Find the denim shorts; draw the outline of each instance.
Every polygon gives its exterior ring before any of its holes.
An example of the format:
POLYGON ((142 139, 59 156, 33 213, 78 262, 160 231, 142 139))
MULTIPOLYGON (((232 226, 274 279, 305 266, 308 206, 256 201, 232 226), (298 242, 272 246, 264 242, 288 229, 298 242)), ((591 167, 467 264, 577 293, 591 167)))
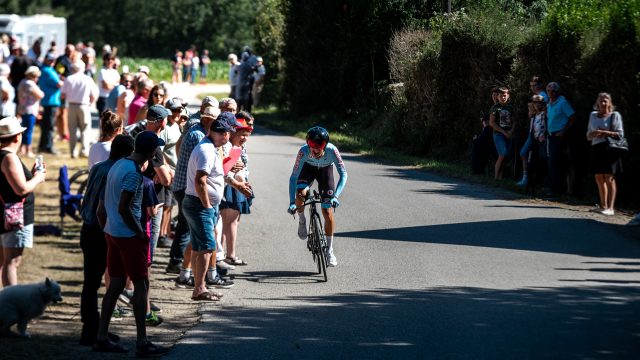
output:
POLYGON ((496 149, 497 152, 499 156, 508 156, 510 151, 511 145, 511 141, 505 137, 502 133, 494 133, 493 136, 496 149))
POLYGON ((203 207, 199 198, 191 195, 186 194, 182 204, 182 210, 189 227, 192 249, 197 252, 202 251, 212 251, 216 250, 216 241, 214 231, 218 216, 218 206, 208 209, 203 207))
POLYGON ((32 248, 33 246, 34 225, 30 224, 23 227, 22 229, 1 234, 0 233, 0 238, 2 247, 9 248, 32 248))

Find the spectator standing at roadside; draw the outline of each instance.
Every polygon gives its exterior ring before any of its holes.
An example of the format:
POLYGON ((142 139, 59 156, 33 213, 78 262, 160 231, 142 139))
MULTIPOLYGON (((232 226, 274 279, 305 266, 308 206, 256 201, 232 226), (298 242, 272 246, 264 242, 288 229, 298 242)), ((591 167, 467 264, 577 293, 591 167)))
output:
POLYGON ((208 50, 204 49, 202 54, 200 58, 200 82, 202 83, 206 83, 208 72, 208 65, 209 65, 211 61, 210 59, 208 50))
POLYGON ((16 104, 20 96, 18 87, 21 82, 25 77, 25 73, 29 67, 36 65, 35 61, 26 55, 28 48, 25 44, 18 46, 17 54, 10 66, 11 69, 10 76, 11 83, 15 90, 16 97, 15 98, 16 104))
POLYGON ((520 152, 520 156, 522 161, 523 171, 523 178, 516 184, 520 186, 526 186, 529 181, 529 164, 534 161, 546 160, 546 115, 544 111, 546 107, 544 99, 541 95, 533 95, 529 104, 531 108, 529 114, 530 120, 529 129, 526 141, 520 152))
MULTIPOLYGON (((167 103, 167 107, 171 113, 167 119, 167 123, 165 127, 159 135, 161 142, 164 142, 163 152, 166 165, 175 173, 178 158, 177 151, 177 145, 181 135, 180 124, 181 120, 180 116, 183 109, 181 98, 172 98, 167 103)), ((167 247, 171 247, 171 242, 169 238, 172 207, 177 205, 177 202, 170 187, 164 187, 161 191, 163 192, 164 206, 159 210, 163 212, 159 231, 158 246, 167 247)))
POLYGON ((172 82, 173 84, 180 83, 181 81, 181 74, 182 60, 183 56, 182 52, 176 49, 175 53, 171 60, 172 70, 172 82))
POLYGON ((100 135, 97 143, 92 145, 89 152, 88 165, 90 170, 95 164, 108 159, 111 149, 112 143, 116 136, 123 133, 123 119, 110 110, 105 110, 100 116, 100 135))
POLYGON ((498 87, 493 87, 491 90, 492 105, 488 111, 482 111, 480 119, 482 130, 480 134, 474 136, 473 140, 472 155, 472 170, 474 174, 480 174, 484 173, 486 165, 490 158, 496 158, 497 154, 493 136, 492 128, 489 123, 490 116, 498 102, 498 87))
POLYGON ((242 58, 242 62, 237 67, 238 76, 237 81, 237 85, 235 98, 238 104, 239 110, 243 110, 251 112, 251 84, 253 80, 252 73, 253 75, 253 65, 249 53, 243 51, 242 58))
POLYGON ((134 91, 133 84, 134 80, 132 74, 124 74, 122 80, 122 92, 118 96, 116 100, 116 111, 118 115, 122 117, 125 124, 128 124, 129 118, 129 108, 135 96, 134 91))
POLYGON ((549 103, 549 97, 545 91, 545 87, 541 79, 537 76, 533 76, 529 83, 530 87, 531 92, 532 91, 533 95, 539 95, 543 97, 545 103, 549 103))
POLYGON ((54 54, 47 53, 44 58, 41 77, 38 84, 44 93, 44 98, 40 101, 44 111, 42 117, 40 124, 41 130, 41 134, 38 149, 38 151, 42 153, 57 154, 54 148, 54 125, 58 110, 61 104, 60 98, 61 90, 63 83, 58 74, 53 67, 55 59, 54 54))
POLYGON ((237 67, 240 63, 238 61, 237 55, 232 53, 228 55, 229 69, 228 76, 229 80, 229 84, 231 89, 229 97, 235 99, 237 95, 238 75, 237 71, 237 67))
POLYGON ((125 79, 129 79, 130 80, 128 84, 130 88, 132 77, 127 73, 122 73, 119 77, 119 83, 110 91, 105 103, 105 110, 109 110, 117 113, 117 105, 118 97, 124 92, 126 88, 125 79))
MULTIPOLYGON (((54 66, 60 77, 64 81, 66 77, 72 74, 72 64, 76 61, 77 53, 73 44, 66 44, 64 54, 57 58, 54 66)), ((57 115, 56 124, 57 132, 61 140, 69 140, 68 123, 68 110, 66 102, 63 99, 57 115)))
POLYGON ((18 89, 19 101, 17 111, 22 117, 22 126, 26 128, 23 136, 21 153, 29 157, 34 157, 32 150, 32 137, 36 122, 36 118, 39 113, 40 100, 45 96, 44 92, 38 87, 37 82, 42 72, 35 66, 31 66, 26 70, 24 79, 20 83, 18 89))
POLYGON ((26 167, 17 154, 22 142, 22 134, 26 129, 20 125, 19 120, 15 117, 8 117, 0 120, 0 195, 2 204, 18 203, 23 202, 23 228, 6 229, 5 224, 4 207, 2 205, 3 213, 0 217, 0 271, 3 287, 18 284, 17 272, 25 248, 33 248, 33 231, 35 199, 34 191, 37 185, 45 181, 46 169, 36 169, 35 164, 30 172, 26 167))
POLYGON ((493 136, 498 158, 495 164, 494 175, 495 180, 502 180, 503 164, 505 159, 511 151, 514 123, 512 107, 508 102, 509 98, 509 89, 502 87, 498 89, 498 104, 494 107, 489 119, 490 125, 493 129, 493 136))
POLYGON ((141 121, 145 119, 147 114, 148 108, 154 105, 164 105, 165 101, 167 97, 166 89, 160 84, 153 86, 150 92, 146 103, 138 110, 135 121, 136 123, 141 121))
POLYGON ((260 96, 263 89, 265 76, 266 76, 266 69, 263 63, 263 58, 259 56, 256 59, 255 71, 253 75, 252 96, 252 106, 258 106, 259 104, 260 96))
MULTIPOLYGON (((167 166, 164 157, 163 149, 164 145, 163 140, 159 138, 159 144, 149 165, 143 172, 143 175, 150 179, 153 179, 156 184, 156 192, 159 202, 164 203, 168 200, 172 199, 165 199, 164 187, 170 186, 174 175, 174 170, 167 166)), ((151 131, 159 137, 166 126, 167 118, 171 113, 161 105, 157 104, 149 107, 145 120, 140 122, 135 128, 130 131, 131 136, 136 137, 139 132, 144 130, 151 131)), ((160 230, 160 225, 162 218, 162 212, 158 212, 152 220, 152 232, 150 250, 151 259, 154 256, 160 230)))
POLYGON ((178 203, 179 214, 174 239, 171 246, 169 263, 166 269, 168 273, 180 274, 176 281, 176 285, 183 286, 188 284, 191 276, 191 263, 190 238, 189 227, 183 211, 183 202, 187 185, 187 173, 190 157, 193 150, 205 137, 209 128, 213 122, 219 116, 220 111, 217 107, 207 106, 203 103, 199 120, 186 132, 182 136, 178 152, 178 157, 175 174, 171 188, 178 203))
POLYGON ((197 82, 198 75, 200 66, 200 59, 198 55, 197 51, 194 50, 194 55, 192 59, 192 65, 191 70, 190 83, 193 84, 197 82))
POLYGON ((615 174, 621 170, 620 155, 612 152, 608 150, 607 138, 610 137, 618 139, 624 137, 624 132, 622 118, 619 112, 615 111, 610 94, 602 92, 598 96, 594 106, 595 110, 590 115, 587 133, 587 139, 591 141, 591 151, 590 164, 599 190, 600 208, 602 214, 610 216, 614 215, 614 208, 617 190, 615 178, 615 174))
POLYGON ((134 282, 134 294, 132 298, 137 334, 136 355, 142 357, 160 356, 167 353, 169 349, 153 344, 148 340, 146 331, 147 293, 149 288, 148 271, 149 237, 145 234, 140 224, 142 201, 142 182, 141 165, 153 158, 159 143, 156 135, 152 132, 144 131, 135 139, 135 149, 133 154, 116 162, 109 171, 106 182, 104 200, 101 200, 98 209, 98 220, 105 225, 104 230, 108 245, 107 266, 111 281, 103 300, 99 327, 94 351, 123 353, 129 351, 124 347, 108 339, 109 322, 118 298, 125 286, 127 276, 134 282))
POLYGON ((8 79, 10 72, 10 67, 4 63, 0 63, 0 118, 11 116, 15 116, 16 104, 14 101, 15 95, 15 90, 8 79))
POLYGON ((567 155, 568 145, 568 132, 575 120, 575 112, 565 97, 560 95, 560 85, 556 82, 550 82, 546 88, 549 99, 547 106, 547 127, 549 135, 547 139, 548 143, 548 167, 551 190, 554 195, 558 195, 563 191, 566 178, 566 170, 568 167, 567 155))
POLYGON ((77 132, 80 131, 80 141, 81 149, 79 155, 83 157, 88 157, 89 146, 90 140, 86 133, 91 123, 91 105, 96 99, 98 95, 98 88, 92 78, 83 73, 85 65, 82 61, 76 61, 72 67, 72 74, 65 79, 62 89, 62 98, 68 102, 68 121, 70 135, 69 144, 71 157, 74 158, 78 156, 78 152, 76 152, 77 136, 77 132))
POLYGON ((99 116, 105 109, 109 94, 113 88, 117 86, 120 78, 118 71, 113 68, 115 61, 115 56, 111 53, 106 53, 103 57, 103 66, 98 74, 99 96, 96 104, 99 116))
POLYGON ((127 125, 132 125, 136 123, 137 116, 138 112, 142 107, 146 105, 152 89, 154 85, 152 80, 145 77, 137 82, 137 92, 131 102, 129 106, 128 119, 127 125))
POLYGON ((182 82, 191 82, 191 78, 190 80, 192 69, 192 61, 194 54, 194 47, 193 45, 190 49, 186 50, 182 59, 182 82))
MULTIPOLYGON (((100 199, 104 199, 105 188, 108 172, 116 161, 130 155, 134 149, 134 139, 127 135, 118 135, 113 139, 107 159, 91 167, 87 182, 87 186, 80 211, 83 222, 80 235, 80 244, 83 254, 83 282, 80 307, 81 319, 83 324, 80 341, 81 345, 91 346, 95 343, 98 329, 100 315, 98 311, 98 291, 100 287, 102 278, 107 266, 107 244, 103 229, 100 225, 96 214, 100 199)), ((105 111, 102 116, 109 115, 105 111)))
POLYGON ((222 165, 221 146, 228 142, 230 134, 234 129, 225 122, 217 119, 212 123, 207 136, 194 148, 189 160, 187 175, 187 182, 183 207, 184 215, 188 222, 194 255, 193 265, 195 284, 191 299, 198 301, 219 301, 220 297, 207 291, 205 280, 213 252, 216 250, 216 240, 214 234, 214 230, 218 215, 218 206, 223 196, 224 177, 222 165))

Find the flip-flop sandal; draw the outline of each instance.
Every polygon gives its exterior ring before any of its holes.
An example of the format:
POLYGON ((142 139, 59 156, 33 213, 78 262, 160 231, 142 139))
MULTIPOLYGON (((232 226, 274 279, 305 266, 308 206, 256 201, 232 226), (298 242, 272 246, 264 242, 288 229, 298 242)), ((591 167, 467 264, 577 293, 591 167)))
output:
POLYGON ((229 257, 228 256, 225 260, 228 264, 238 266, 244 266, 249 265, 244 261, 242 260, 237 257, 233 258, 229 257))
POLYGON ((220 301, 220 298, 209 292, 206 291, 192 297, 192 300, 197 301, 220 301))

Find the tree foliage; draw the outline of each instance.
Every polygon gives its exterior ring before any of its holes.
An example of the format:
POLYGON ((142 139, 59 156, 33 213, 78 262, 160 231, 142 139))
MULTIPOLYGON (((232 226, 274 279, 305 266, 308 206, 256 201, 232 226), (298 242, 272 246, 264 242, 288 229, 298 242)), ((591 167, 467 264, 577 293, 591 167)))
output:
POLYGON ((169 57, 176 48, 185 49, 194 43, 199 49, 208 48, 214 56, 225 57, 230 52, 238 52, 243 45, 254 45, 254 27, 257 7, 254 0, 184 0, 180 1, 164 0, 0 0, 0 7, 5 12, 26 15, 38 13, 52 13, 67 17, 68 29, 68 40, 72 42, 83 41, 92 41, 97 44, 108 43, 117 47, 129 56, 169 57))

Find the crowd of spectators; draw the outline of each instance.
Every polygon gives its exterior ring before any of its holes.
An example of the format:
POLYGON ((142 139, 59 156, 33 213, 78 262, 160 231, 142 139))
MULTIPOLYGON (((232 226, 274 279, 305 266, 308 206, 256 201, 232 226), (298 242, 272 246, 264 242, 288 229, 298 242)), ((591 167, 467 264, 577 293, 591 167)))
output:
POLYGON ((563 96, 559 82, 550 82, 545 86, 540 77, 534 76, 530 82, 530 92, 528 104, 528 119, 516 119, 514 110, 509 99, 509 90, 505 87, 494 87, 491 92, 493 103, 488 112, 481 114, 482 132, 474 138, 472 152, 472 168, 475 173, 482 173, 490 162, 495 161, 493 175, 496 180, 502 180, 505 164, 509 161, 515 177, 515 168, 518 157, 522 163, 522 177, 516 184, 532 191, 539 186, 547 188, 550 196, 556 197, 566 192, 571 193, 575 181, 576 151, 569 142, 571 132, 584 132, 587 140, 592 144, 589 160, 589 167, 597 185, 600 202, 595 211, 608 216, 615 215, 614 207, 616 195, 616 186, 615 175, 622 171, 622 151, 609 145, 613 141, 624 139, 622 115, 616 111, 610 94, 604 92, 597 94, 594 106, 590 116, 587 129, 579 129, 576 125, 575 111, 569 101, 563 96), (516 130, 518 121, 522 121, 526 131, 526 138, 519 139, 516 130))
MULTIPOLYGON (((167 273, 176 274, 175 285, 181 288, 192 288, 192 301, 220 301, 223 294, 210 289, 229 289, 235 285, 226 273, 248 263, 238 256, 238 231, 240 216, 250 213, 253 191, 249 183, 247 141, 253 129, 253 117, 246 111, 252 104, 251 92, 255 89, 257 102, 262 82, 254 73, 264 74, 263 62, 246 48, 242 56, 245 61, 232 71, 242 89, 219 101, 211 96, 204 97, 199 112, 191 114, 177 87, 152 80, 149 67, 140 66, 137 72, 120 69, 116 49, 106 45, 102 49, 102 64, 98 69, 92 44, 67 45, 62 56, 55 56, 55 46, 43 55, 40 44, 32 49, 12 43, 10 56, 0 58, 0 84, 2 91, 0 130, 0 183, 6 183, 0 193, 7 217, 8 205, 20 204, 20 224, 0 223, 0 270, 3 286, 17 284, 17 271, 24 249, 33 245, 34 188, 45 179, 46 169, 43 164, 28 171, 18 156, 34 157, 38 153, 59 154, 54 145, 56 127, 61 140, 68 140, 71 158, 86 158, 90 171, 81 212, 83 222, 80 241, 84 257, 84 280, 81 301, 81 320, 83 324, 80 342, 102 352, 128 352, 108 330, 110 321, 129 315, 134 315, 137 331, 136 355, 145 357, 163 355, 168 349, 149 342, 145 327, 162 325, 161 309, 149 295, 150 267, 157 255, 157 246, 171 248, 167 273), (92 111, 95 105, 99 115, 99 138, 90 137, 92 111), (32 149, 33 131, 38 119, 42 130, 37 149, 32 149), (107 290, 98 313, 98 290, 103 278, 107 290), (177 206, 178 226, 172 227, 172 211, 177 206), (230 161, 231 166, 222 166, 223 160, 230 161)), ((178 63, 185 80, 193 82, 198 73, 205 79, 209 60, 206 50, 199 56, 193 46, 178 63)))

